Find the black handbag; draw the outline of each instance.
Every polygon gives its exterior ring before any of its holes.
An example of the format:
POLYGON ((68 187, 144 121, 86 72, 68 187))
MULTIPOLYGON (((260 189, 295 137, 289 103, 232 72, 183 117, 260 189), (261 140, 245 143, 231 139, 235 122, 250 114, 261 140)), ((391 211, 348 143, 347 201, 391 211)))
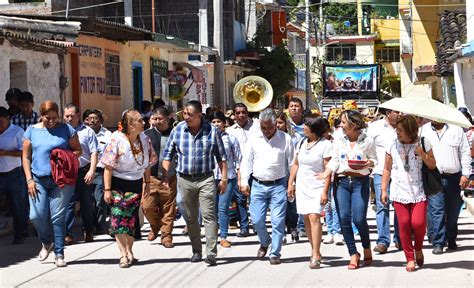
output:
MULTIPOLYGON (((440 173, 437 167, 433 168, 435 169, 430 169, 426 166, 424 162, 423 161, 421 172, 422 172, 422 176, 423 188, 426 196, 435 195, 433 194, 441 193, 444 191, 440 173)), ((421 137, 421 141, 422 147, 425 153, 427 152, 425 148, 424 141, 424 137, 421 137)))

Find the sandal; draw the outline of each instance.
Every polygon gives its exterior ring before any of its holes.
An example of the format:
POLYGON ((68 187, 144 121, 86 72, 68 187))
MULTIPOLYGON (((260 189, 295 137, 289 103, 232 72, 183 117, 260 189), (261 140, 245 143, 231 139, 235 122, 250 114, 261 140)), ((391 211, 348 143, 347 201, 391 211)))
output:
POLYGON ((129 268, 129 258, 128 260, 127 256, 123 256, 120 258, 119 267, 122 268, 129 268))
POLYGON ((309 268, 312 269, 319 269, 321 264, 321 256, 319 259, 315 259, 311 257, 310 256, 310 261, 309 268))
POLYGON ((129 253, 127 257, 128 259, 128 265, 130 265, 138 263, 138 259, 136 259, 133 254, 134 253, 129 253))
POLYGON ((416 270, 414 261, 409 261, 406 266, 406 271, 409 272, 414 272, 416 270), (414 265, 411 265, 412 264, 414 265))
POLYGON ((356 261, 357 259, 356 263, 349 263, 348 268, 350 270, 354 270, 359 268, 360 257, 361 257, 359 253, 358 252, 354 255, 356 255, 356 261))

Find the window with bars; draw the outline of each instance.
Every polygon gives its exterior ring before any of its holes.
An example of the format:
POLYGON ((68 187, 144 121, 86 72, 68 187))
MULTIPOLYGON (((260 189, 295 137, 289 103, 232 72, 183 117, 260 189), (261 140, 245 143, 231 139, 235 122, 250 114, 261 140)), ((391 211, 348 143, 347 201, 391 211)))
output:
POLYGON ((121 96, 120 79, 120 57, 118 54, 106 53, 106 87, 107 95, 116 96, 121 96))
POLYGON ((352 44, 338 44, 334 45, 330 45, 327 47, 326 54, 326 61, 351 61, 355 60, 356 56, 356 46, 352 44))
POLYGON ((377 48, 376 51, 376 61, 379 63, 400 62, 400 48, 401 47, 398 46, 394 47, 387 47, 377 48))

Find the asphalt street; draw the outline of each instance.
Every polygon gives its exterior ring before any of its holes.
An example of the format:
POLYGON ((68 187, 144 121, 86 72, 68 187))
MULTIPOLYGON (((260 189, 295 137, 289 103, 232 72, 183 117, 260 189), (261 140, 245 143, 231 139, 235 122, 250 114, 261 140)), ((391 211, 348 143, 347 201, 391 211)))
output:
MULTIPOLYGON (((0 238, 0 287, 180 287, 184 286, 203 287, 300 287, 304 286, 375 287, 395 286, 400 287, 474 287, 474 217, 463 210, 459 223, 459 251, 447 252, 440 256, 431 254, 431 246, 426 241, 424 246, 425 266, 413 273, 405 272, 405 256, 392 245, 387 253, 383 255, 374 254, 373 265, 355 270, 348 270, 347 266, 349 259, 346 247, 332 244, 322 244, 323 263, 319 270, 309 270, 309 244, 304 237, 301 242, 284 245, 282 251, 282 264, 275 266, 269 264, 268 257, 261 261, 255 258, 259 245, 257 237, 240 238, 234 237, 238 230, 232 230, 229 239, 233 244, 231 248, 218 248, 218 267, 209 267, 204 263, 190 263, 191 249, 188 238, 181 235, 183 224, 182 220, 176 222, 174 233, 175 248, 170 249, 164 248, 158 239, 153 242, 147 242, 146 237, 149 227, 146 223, 141 229, 145 240, 137 241, 134 247, 135 256, 139 259, 139 263, 128 269, 120 269, 118 248, 113 240, 107 235, 98 236, 93 243, 80 243, 66 247, 65 258, 68 263, 67 268, 55 268, 53 254, 42 264, 36 259, 41 245, 36 237, 30 236, 23 245, 11 245, 11 237, 0 238)), ((372 244, 375 245, 376 233, 374 212, 369 208, 369 222, 372 244)), ((360 241, 358 247, 362 253, 360 241)))

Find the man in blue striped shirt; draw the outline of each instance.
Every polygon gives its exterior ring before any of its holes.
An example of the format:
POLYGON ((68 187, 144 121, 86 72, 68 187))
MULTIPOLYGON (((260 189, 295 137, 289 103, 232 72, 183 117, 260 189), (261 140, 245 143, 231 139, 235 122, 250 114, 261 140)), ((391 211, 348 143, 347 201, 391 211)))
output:
POLYGON ((213 172, 216 160, 221 171, 222 176, 217 188, 221 191, 225 191, 228 181, 225 149, 219 131, 202 119, 202 107, 200 102, 194 100, 187 103, 183 112, 184 122, 179 123, 173 130, 167 143, 163 157, 163 184, 168 185, 168 171, 173 157, 177 154, 177 185, 182 195, 185 208, 188 215, 188 230, 193 252, 190 262, 200 262, 202 258, 202 247, 200 237, 200 227, 198 221, 200 207, 205 228, 206 242, 206 263, 211 266, 217 265, 216 259, 217 251, 217 225, 215 212, 216 188, 213 172))

